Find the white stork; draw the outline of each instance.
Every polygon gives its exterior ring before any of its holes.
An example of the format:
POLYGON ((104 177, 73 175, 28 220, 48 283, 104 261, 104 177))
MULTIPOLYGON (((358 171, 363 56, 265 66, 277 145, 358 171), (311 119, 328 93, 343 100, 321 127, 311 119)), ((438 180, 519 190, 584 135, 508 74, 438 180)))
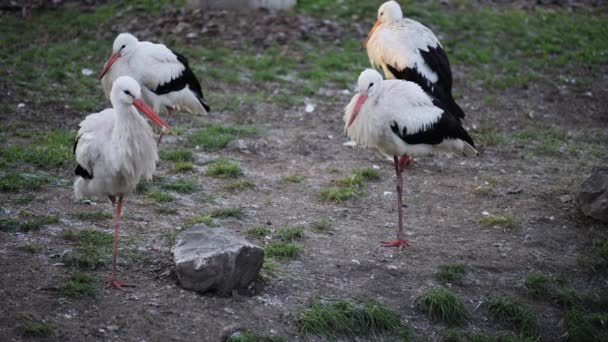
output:
POLYGON ((114 205, 118 196, 115 220, 114 250, 112 274, 108 279, 107 286, 121 288, 127 286, 116 279, 116 262, 123 197, 133 192, 141 179, 151 179, 158 160, 158 154, 151 127, 139 113, 138 109, 151 119, 153 123, 171 130, 169 126, 144 102, 139 84, 132 77, 124 76, 116 79, 109 96, 113 107, 87 116, 80 124, 80 128, 74 146, 74 151, 78 165, 75 171, 77 177, 74 184, 74 190, 77 200, 86 196, 108 196, 114 205))
POLYGON ((99 76, 105 93, 109 97, 113 82, 120 76, 130 76, 137 80, 141 86, 143 98, 157 113, 166 114, 170 117, 174 110, 184 110, 194 114, 207 114, 211 109, 204 99, 200 83, 189 66, 187 58, 161 44, 157 44, 145 41, 140 41, 130 33, 121 33, 115 38, 111 55, 99 76))
POLYGON ((397 240, 382 242, 384 247, 398 246, 400 250, 410 243, 403 238, 402 199, 402 171, 413 161, 409 157, 434 154, 477 156, 478 154, 473 141, 458 119, 439 100, 431 98, 421 87, 412 82, 400 80, 383 80, 381 74, 374 70, 368 69, 361 73, 358 80, 359 93, 354 95, 351 101, 345 108, 345 131, 349 137, 362 146, 373 147, 385 154, 393 156, 397 178, 398 220, 397 240))
POLYGON ((406 80, 416 83, 426 92, 444 103, 452 114, 462 120, 465 115, 461 108, 455 102, 452 95, 452 74, 448 58, 440 42, 431 30, 417 21, 407 18, 403 18, 402 9, 396 1, 388 1, 381 5, 378 11, 377 20, 368 35, 365 45, 372 66, 382 68, 387 79, 399 79, 406 80))

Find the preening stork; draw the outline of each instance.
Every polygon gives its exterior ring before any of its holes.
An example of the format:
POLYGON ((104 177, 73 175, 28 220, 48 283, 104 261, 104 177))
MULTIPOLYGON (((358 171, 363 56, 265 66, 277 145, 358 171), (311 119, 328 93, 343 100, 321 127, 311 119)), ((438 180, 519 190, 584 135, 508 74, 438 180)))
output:
POLYGON ((369 32, 365 45, 371 65, 382 68, 387 79, 399 79, 411 81, 419 85, 425 92, 438 99, 449 109, 450 113, 460 119, 464 118, 465 114, 454 100, 452 94, 452 74, 448 58, 440 42, 431 30, 415 20, 404 18, 400 5, 394 1, 389 1, 381 5, 378 11, 377 21, 369 32))
POLYGON ((206 114, 210 111, 210 107, 205 101, 200 83, 189 66, 187 58, 161 44, 157 44, 145 41, 140 41, 130 33, 121 33, 114 40, 111 56, 108 60, 99 76, 105 93, 109 98, 113 82, 120 76, 132 76, 141 86, 143 98, 158 113, 162 115, 166 114, 170 117, 174 110, 183 110, 195 114, 206 114))
POLYGON ((382 153, 393 156, 397 179, 398 230, 396 241, 381 241, 384 247, 398 246, 400 250, 410 243, 403 238, 402 190, 403 182, 402 175, 404 168, 413 161, 409 157, 436 154, 478 156, 473 140, 462 126, 459 119, 451 113, 449 109, 438 100, 430 97, 420 86, 412 82, 400 80, 383 80, 381 74, 374 70, 368 69, 360 74, 358 81, 358 92, 345 108, 345 131, 351 139, 363 146, 376 148, 382 153))
POLYGON ((151 179, 158 160, 157 146, 154 140, 152 129, 143 117, 139 114, 138 109, 154 123, 170 130, 169 125, 164 121, 144 102, 139 84, 131 77, 123 76, 116 79, 110 93, 110 97, 113 107, 87 116, 81 123, 74 146, 75 157, 78 164, 75 171, 77 177, 74 184, 74 190, 77 200, 86 196, 108 196, 116 206, 113 265, 112 273, 107 282, 107 286, 121 288, 128 285, 119 282, 116 277, 116 260, 118 252, 118 242, 123 198, 133 192, 141 179, 151 179))

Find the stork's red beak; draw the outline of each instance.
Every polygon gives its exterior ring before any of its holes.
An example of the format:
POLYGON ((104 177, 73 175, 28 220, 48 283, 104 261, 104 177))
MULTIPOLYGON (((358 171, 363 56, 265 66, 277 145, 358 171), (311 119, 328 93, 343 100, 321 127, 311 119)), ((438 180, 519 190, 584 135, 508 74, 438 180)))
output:
POLYGON ((101 80, 108 71, 112 65, 113 64, 115 63, 117 59, 121 57, 121 56, 119 53, 115 53, 114 55, 113 53, 106 63, 103 69, 98 78, 98 80, 101 80))
POLYGON ((366 39, 364 44, 364 48, 367 48, 367 44, 369 40, 372 36, 374 32, 381 24, 382 23, 378 20, 377 20, 372 28, 369 33, 366 39))
POLYGON ((135 99, 132 103, 136 108, 147 116, 156 124, 162 127, 166 128, 171 132, 173 132, 170 126, 161 118, 159 116, 156 112, 145 103, 143 99, 135 99))
POLYGON ((356 118, 361 108, 368 98, 368 95, 365 93, 360 93, 356 103, 352 114, 350 119, 348 123, 348 129, 352 125, 356 118))

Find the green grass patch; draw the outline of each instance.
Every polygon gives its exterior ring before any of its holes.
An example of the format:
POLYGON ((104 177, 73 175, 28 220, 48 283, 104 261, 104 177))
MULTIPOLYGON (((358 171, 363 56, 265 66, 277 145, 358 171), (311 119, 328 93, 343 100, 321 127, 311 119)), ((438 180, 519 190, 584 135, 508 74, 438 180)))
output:
POLYGON ((227 190, 232 191, 242 190, 251 189, 255 187, 254 183, 248 180, 240 179, 242 180, 237 180, 227 183, 223 185, 223 188, 227 190))
POLYGON ((492 215, 488 215, 483 217, 479 219, 479 222, 485 225, 490 226, 498 226, 511 227, 516 225, 517 223, 516 219, 511 216, 492 215))
POLYGON ((261 238, 272 235, 272 231, 264 226, 260 225, 257 225, 250 228, 246 231, 246 234, 252 237, 261 238))
POLYGON ((20 221, 8 218, 0 218, 0 231, 11 232, 17 231, 24 232, 36 231, 41 229, 45 226, 52 224, 56 224, 61 222, 57 216, 46 216, 44 217, 40 217, 27 221, 20 221))
POLYGON ((186 222, 184 222, 186 226, 190 226, 198 224, 204 224, 209 227, 215 227, 216 225, 213 218, 209 215, 198 215, 189 218, 184 221, 186 222))
POLYGON ((511 328, 516 329, 519 334, 529 337, 536 337, 538 334, 538 325, 536 316, 532 310, 524 305, 506 297, 496 297, 488 299, 486 306, 491 316, 496 320, 506 325, 511 328))
POLYGON ((282 179, 283 182, 292 183, 300 183, 304 181, 305 177, 300 175, 287 175, 289 176, 284 176, 282 179))
POLYGON ((111 254, 113 242, 113 235, 108 233, 92 229, 84 229, 79 231, 69 230, 63 233, 63 238, 79 245, 74 252, 66 254, 62 257, 62 261, 65 265, 75 267, 84 270, 95 270, 105 266, 111 254))
POLYGON ((96 280, 92 276, 83 273, 79 273, 69 278, 63 286, 59 288, 59 294, 69 297, 94 297, 97 291, 97 287, 96 280))
POLYGON ((202 147, 207 150, 215 150, 226 147, 231 142, 242 136, 250 136, 256 134, 259 130, 255 127, 250 127, 233 125, 215 124, 207 124, 200 130, 189 136, 189 140, 191 144, 202 147))
POLYGON ((0 191, 5 192, 34 191, 38 189, 45 185, 49 184, 51 181, 51 179, 47 177, 34 175, 30 174, 18 173, 11 172, 0 176, 0 191))
POLYGON ((421 303, 423 308, 434 320, 443 322, 451 326, 465 324, 469 319, 469 314, 462 300, 454 293, 444 288, 437 288, 429 291, 421 297, 421 303))
POLYGON ((169 193, 165 191, 159 190, 153 190, 146 195, 153 200, 158 203, 162 203, 173 202, 176 198, 169 193))
POLYGON ((279 240, 289 242, 301 239, 304 237, 304 228, 300 227, 285 227, 278 230, 274 233, 274 237, 279 240))
POLYGON ((194 170, 194 164, 191 162, 177 162, 171 167, 170 172, 173 173, 185 173, 190 172, 194 170))
POLYGON ((224 158, 218 158, 212 162, 209 166, 207 173, 208 176, 227 179, 228 178, 237 178, 243 175, 243 172, 238 164, 230 161, 224 158))
POLYGON ((408 340, 411 332, 402 324, 400 314, 396 311, 376 301, 369 301, 361 302, 350 299, 340 299, 332 302, 324 302, 320 300, 315 300, 305 309, 301 313, 299 321, 300 335, 306 339, 314 339, 315 336, 327 338, 331 340, 341 340, 345 338, 352 340, 360 340, 356 337, 361 337, 382 340, 408 340))
POLYGON ((446 283, 455 283, 459 282, 463 279, 466 274, 466 269, 464 264, 460 263, 454 263, 445 265, 439 267, 439 271, 435 273, 435 277, 439 280, 446 283))
POLYGON ((274 336, 262 335, 254 333, 246 332, 242 332, 235 334, 231 335, 225 342, 285 342, 287 341, 284 337, 274 336))
POLYGON ((240 219, 244 218, 245 214, 245 213, 244 209, 240 208, 219 208, 221 209, 216 209, 211 212, 210 217, 223 219, 228 218, 233 218, 240 219))
POLYGON ((174 181, 162 185, 163 189, 167 190, 171 190, 179 193, 186 194, 192 193, 197 190, 197 186, 195 181, 191 179, 187 178, 181 178, 174 181))
POLYGON ((51 131, 36 132, 32 136, 32 144, 27 145, 21 144, 4 147, 0 147, 0 161, 7 164, 12 165, 27 163, 44 170, 65 166, 74 159, 72 148, 76 135, 75 131, 71 131, 55 129, 51 131))
POLYGON ((41 248, 39 246, 30 244, 26 244, 28 245, 19 246, 18 249, 28 253, 34 254, 40 251, 41 248))
POLYGON ((176 148, 178 149, 162 150, 160 152, 160 159, 175 162, 192 162, 194 158, 193 157, 193 153, 191 150, 183 148, 176 148))
POLYGON ((312 223, 312 229, 317 232, 322 233, 328 232, 332 230, 333 230, 333 223, 327 219, 323 218, 312 223))
POLYGON ((568 341, 604 341, 608 340, 608 313, 587 313, 576 310, 569 310, 565 316, 566 327, 568 334, 568 341))
POLYGON ((337 203, 341 203, 345 201, 358 195, 358 192, 352 188, 348 187, 327 187, 320 190, 320 195, 323 200, 336 202, 337 203))
POLYGON ((260 273, 261 277, 266 280, 270 281, 282 278, 286 273, 285 269, 281 265, 281 264, 272 258, 271 258, 266 255, 260 273))
POLYGON ((524 281, 524 285, 527 291, 529 296, 533 298, 538 298, 540 299, 549 297, 550 291, 551 279, 543 274, 535 272, 527 275, 524 281))
POLYGON ((73 214, 73 216, 81 220, 86 221, 102 221, 111 219, 114 217, 111 213, 104 211, 90 211, 92 212, 82 211, 84 212, 80 212, 73 214))
POLYGON ((23 337, 36 337, 40 338, 44 337, 48 337, 52 335, 55 329, 51 324, 44 322, 28 322, 19 327, 20 332, 23 337))
POLYGON ((269 244, 264 248, 265 256, 279 260, 284 261, 296 258, 302 253, 302 248, 295 244, 287 242, 280 241, 276 241, 269 244))

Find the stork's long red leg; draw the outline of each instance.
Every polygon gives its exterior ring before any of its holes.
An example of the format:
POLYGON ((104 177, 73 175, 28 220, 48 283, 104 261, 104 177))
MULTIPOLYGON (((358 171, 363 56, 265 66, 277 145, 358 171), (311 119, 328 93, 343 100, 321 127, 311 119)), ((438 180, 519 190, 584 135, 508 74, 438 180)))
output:
POLYGON ((107 279, 107 287, 114 287, 120 289, 124 287, 132 287, 132 285, 125 284, 117 280, 116 273, 116 264, 118 252, 118 245, 120 225, 122 208, 123 200, 123 196, 120 196, 118 202, 116 212, 115 223, 114 242, 113 263, 111 276, 107 279))
MULTIPOLYGON (((394 160, 396 175, 397 202, 398 208, 398 222, 397 239, 393 241, 381 241, 383 247, 398 247, 400 251, 405 246, 409 246, 409 241, 404 239, 403 238, 403 216, 402 195, 403 181, 402 174, 404 170, 402 163, 403 156, 401 159, 396 156, 395 155, 394 160)), ((409 161, 409 157, 405 156, 409 161)))
MULTIPOLYGON (((161 128, 161 131, 158 138, 157 145, 160 145, 163 135, 164 131, 165 130, 161 128)), ((168 108, 167 119, 169 119, 173 114, 173 110, 172 108, 168 108)))

